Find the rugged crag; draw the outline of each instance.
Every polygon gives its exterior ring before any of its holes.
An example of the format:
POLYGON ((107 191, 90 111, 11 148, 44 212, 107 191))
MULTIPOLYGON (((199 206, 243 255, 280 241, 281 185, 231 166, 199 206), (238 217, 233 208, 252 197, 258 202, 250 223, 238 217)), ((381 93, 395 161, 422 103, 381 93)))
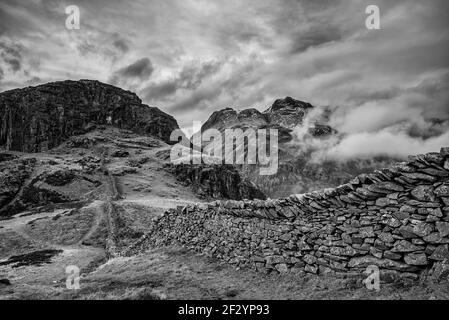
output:
POLYGON ((97 178, 87 173, 88 170, 74 170, 43 163, 35 158, 29 158, 25 157, 8 161, 0 162, 0 218, 11 216, 22 211, 39 207, 58 204, 81 202, 87 200, 87 195, 102 184, 97 178))
POLYGON ((369 264, 380 267, 382 276, 398 276, 416 278, 420 275, 429 273, 438 281, 448 278, 449 268, 449 148, 443 148, 440 153, 433 153, 412 157, 409 162, 398 164, 390 168, 358 176, 348 183, 335 188, 275 200, 259 201, 219 201, 167 211, 133 249, 137 251, 147 247, 176 244, 219 258, 240 267, 248 267, 263 271, 324 273, 331 272, 362 272, 369 264))
POLYGON ((143 135, 153 135, 169 143, 170 133, 179 127, 176 120, 171 116, 154 107, 150 107, 144 104, 134 93, 96 81, 81 80, 79 81, 65 81, 50 83, 38 86, 12 90, 0 93, 0 147, 10 150, 28 152, 37 152, 44 151, 54 148, 71 136, 84 133, 92 129, 97 125, 111 124, 119 128, 129 129, 143 135))
POLYGON ((199 165, 181 164, 174 165, 169 163, 165 168, 177 177, 177 179, 192 187, 194 192, 206 198, 219 199, 231 199, 235 200, 250 199, 266 199, 266 196, 251 182, 241 178, 239 173, 234 166, 228 165, 207 165, 203 164, 199 165))

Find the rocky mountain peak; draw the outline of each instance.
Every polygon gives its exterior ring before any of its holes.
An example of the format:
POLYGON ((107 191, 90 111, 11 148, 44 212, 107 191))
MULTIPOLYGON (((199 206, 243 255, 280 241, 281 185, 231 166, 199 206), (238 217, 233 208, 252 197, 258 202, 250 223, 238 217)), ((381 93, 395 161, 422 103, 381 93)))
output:
POLYGON ((300 109, 310 109, 314 107, 309 103, 303 101, 297 100, 291 97, 287 97, 283 99, 279 99, 275 100, 271 107, 267 109, 264 113, 271 113, 288 109, 294 110, 299 108, 300 109))
POLYGON ((291 97, 287 97, 283 99, 276 99, 272 106, 263 112, 268 118, 270 123, 274 125, 278 125, 289 128, 295 127, 296 125, 301 124, 304 117, 313 106, 309 103, 294 99, 291 97))
POLYGON ((140 98, 136 94, 105 83, 89 80, 81 80, 77 81, 62 81, 44 84, 39 86, 7 91, 0 94, 0 146, 8 150, 31 152, 40 152, 56 147, 72 135, 81 134, 98 125, 111 125, 119 128, 128 129, 140 134, 152 135, 168 142, 171 132, 179 127, 176 120, 171 116, 154 107, 143 104, 140 98))

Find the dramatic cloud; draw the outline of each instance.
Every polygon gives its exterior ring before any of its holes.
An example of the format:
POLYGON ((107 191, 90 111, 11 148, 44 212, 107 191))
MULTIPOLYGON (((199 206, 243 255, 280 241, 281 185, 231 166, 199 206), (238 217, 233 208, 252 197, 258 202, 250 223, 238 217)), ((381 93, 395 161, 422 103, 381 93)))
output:
POLYGON ((394 135, 410 153, 432 147, 446 137, 449 102, 449 2, 445 0, 377 0, 375 4, 368 0, 239 0, 219 1, 203 0, 167 1, 139 0, 128 2, 113 0, 76 0, 81 12, 81 30, 65 30, 65 7, 73 2, 50 0, 3 0, 0 4, 0 68, 0 91, 35 83, 66 79, 92 78, 111 83, 136 92, 146 103, 159 107, 175 116, 182 127, 190 126, 193 120, 206 120, 213 111, 226 107, 266 109, 277 98, 289 96, 333 109, 332 123, 345 138, 340 147, 330 146, 333 155, 344 155, 364 137, 379 147, 388 135, 394 135), (365 7, 374 4, 380 6, 381 30, 368 30, 365 26, 365 7))
POLYGON ((21 50, 20 46, 16 44, 12 43, 8 43, 1 41, 0 42, 0 59, 2 63, 8 67, 14 73, 20 70, 21 70, 22 64, 22 56, 20 52, 21 50))
POLYGON ((348 159, 356 157, 371 157, 377 155, 386 155, 400 157, 404 158, 411 154, 422 154, 437 151, 443 146, 447 146, 449 139, 449 131, 439 136, 428 139, 415 138, 408 135, 401 131, 396 132, 388 130, 382 130, 374 133, 367 133, 367 132, 351 135, 335 146, 328 151, 328 157, 339 159, 348 159))
POLYGON ((173 95, 179 90, 183 89, 189 91, 195 91, 202 83, 205 79, 217 72, 221 64, 217 62, 207 62, 200 64, 194 63, 185 65, 179 73, 172 77, 155 83, 150 83, 144 91, 144 98, 150 101, 154 101, 156 102, 173 95))
POLYGON ((114 77, 123 78, 137 78, 141 80, 146 79, 153 73, 154 69, 151 62, 149 58, 142 58, 131 64, 114 72, 114 77))

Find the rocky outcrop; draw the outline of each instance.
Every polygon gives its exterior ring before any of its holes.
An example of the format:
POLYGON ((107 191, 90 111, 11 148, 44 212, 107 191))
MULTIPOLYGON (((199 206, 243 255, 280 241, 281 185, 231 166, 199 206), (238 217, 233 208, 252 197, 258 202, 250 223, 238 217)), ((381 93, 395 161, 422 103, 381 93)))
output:
POLYGON ((143 135, 153 135, 169 143, 170 133, 179 127, 176 120, 157 108, 144 105, 134 93, 96 81, 82 80, 78 81, 66 81, 50 83, 38 86, 12 90, 0 93, 0 147, 10 150, 29 152, 38 152, 48 150, 57 146, 71 136, 83 133, 92 129, 97 125, 105 125, 110 124, 120 128, 129 129, 143 135))
POLYGON ((270 124, 275 125, 279 125, 288 128, 292 128, 302 123, 304 118, 309 111, 314 108, 311 104, 291 98, 292 97, 287 97, 284 99, 277 99, 270 108, 263 112, 267 117, 270 124))
POLYGON ((43 168, 39 162, 34 158, 22 158, 0 163, 0 217, 8 217, 25 210, 42 206, 65 203, 69 203, 86 200, 86 195, 101 185, 101 182, 80 171, 67 169, 55 169, 43 168))
POLYGON ((11 161, 7 161, 0 163, 0 216, 8 214, 8 211, 13 211, 8 209, 8 205, 13 201, 32 174, 36 163, 36 158, 30 158, 28 159, 23 159, 11 161))
POLYGON ((251 182, 241 178, 239 173, 232 165, 208 165, 202 164, 198 165, 184 164, 166 164, 165 169, 176 176, 177 180, 181 181, 191 186, 194 192, 203 197, 217 199, 231 199, 235 200, 250 199, 266 199, 266 196, 251 182))
POLYGON ((416 278, 423 273, 430 273, 440 281, 448 274, 449 254, 449 148, 443 148, 440 153, 433 153, 412 157, 409 162, 400 163, 393 167, 358 176, 348 183, 335 188, 273 200, 259 201, 220 201, 170 210, 156 221, 152 229, 134 249, 173 244, 182 245, 193 250, 206 253, 240 267, 250 267, 261 271, 322 273, 333 272, 363 272, 369 264, 379 266, 382 274, 405 277, 416 278))

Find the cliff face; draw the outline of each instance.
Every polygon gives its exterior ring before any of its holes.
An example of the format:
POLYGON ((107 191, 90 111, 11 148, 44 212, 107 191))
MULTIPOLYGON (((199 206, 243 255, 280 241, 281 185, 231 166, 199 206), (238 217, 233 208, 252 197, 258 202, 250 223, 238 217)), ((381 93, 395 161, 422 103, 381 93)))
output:
POLYGON ((232 165, 207 165, 203 164, 199 165, 182 164, 174 165, 170 164, 166 166, 166 170, 175 175, 178 180, 182 181, 191 186, 194 192, 201 196, 216 199, 232 199, 236 200, 249 199, 266 199, 266 197, 254 184, 247 180, 241 178, 239 173, 232 165))
POLYGON ((0 145, 8 150, 28 152, 38 152, 47 150, 57 146, 72 135, 84 133, 96 125, 102 125, 111 124, 117 127, 132 130, 136 133, 155 136, 167 142, 172 131, 178 128, 176 120, 171 116, 154 107, 147 106, 133 93, 113 86, 90 80, 81 80, 79 81, 65 81, 46 84, 38 86, 12 90, 0 93, 0 145))

